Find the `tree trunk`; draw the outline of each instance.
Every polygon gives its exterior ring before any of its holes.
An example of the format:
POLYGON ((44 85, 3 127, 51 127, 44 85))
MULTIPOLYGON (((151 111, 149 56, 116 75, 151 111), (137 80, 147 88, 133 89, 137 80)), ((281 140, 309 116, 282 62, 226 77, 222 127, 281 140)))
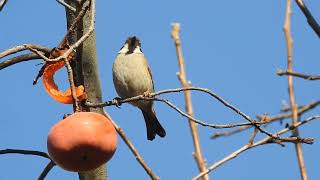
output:
MULTIPOLYGON (((73 67, 75 85, 83 84, 85 88, 89 101, 95 103, 102 102, 102 95, 100 81, 98 75, 98 68, 96 52, 96 37, 94 31, 89 38, 80 46, 77 49, 75 56, 75 61, 72 61, 72 69, 73 67)), ((90 7, 78 26, 77 31, 69 36, 68 40, 71 45, 84 34, 88 29, 90 25, 91 12, 90 7)), ((79 172, 79 180, 106 180, 106 164, 105 164, 94 170, 86 172, 79 172)), ((72 12, 66 8, 67 26, 69 28, 75 18, 77 13, 72 12)), ((102 114, 104 108, 86 108, 82 106, 81 109, 83 111, 90 111, 100 113, 102 114)), ((81 10, 81 7, 78 6, 75 1, 68 1, 73 7, 77 7, 77 11, 81 10)))

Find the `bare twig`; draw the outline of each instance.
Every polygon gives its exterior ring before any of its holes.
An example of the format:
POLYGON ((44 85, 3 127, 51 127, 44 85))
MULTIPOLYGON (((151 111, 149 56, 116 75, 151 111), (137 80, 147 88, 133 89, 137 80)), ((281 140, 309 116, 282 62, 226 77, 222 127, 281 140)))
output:
POLYGON ((296 3, 299 7, 301 11, 302 11, 306 18, 308 23, 320 39, 320 27, 319 25, 308 9, 303 0, 295 0, 296 3))
POLYGON ((316 75, 308 75, 296 72, 291 72, 287 70, 278 70, 277 73, 279 76, 288 75, 289 75, 301 78, 308 80, 320 80, 320 76, 316 75))
POLYGON ((109 113, 104 112, 104 114, 111 122, 122 139, 126 144, 135 157, 138 162, 143 168, 150 177, 153 180, 158 180, 160 179, 145 162, 142 157, 132 143, 126 135, 120 126, 117 125, 108 114, 109 113))
POLYGON ((58 3, 67 8, 71 11, 74 12, 76 12, 76 9, 70 5, 68 4, 63 0, 56 0, 58 3))
MULTIPOLYGON (((256 136, 258 132, 258 129, 256 128, 254 128, 254 130, 249 140, 248 145, 252 145, 256 136)), ((265 122, 267 115, 266 117, 266 113, 263 117, 263 118, 260 119, 260 122, 265 122)))
MULTIPOLYGON (((145 95, 140 95, 133 97, 130 98, 117 100, 115 99, 111 101, 106 101, 108 102, 94 104, 89 102, 86 102, 86 106, 91 107, 101 107, 114 105, 117 106, 121 104, 121 103, 125 103, 134 101, 143 100, 156 101, 160 101, 165 103, 169 106, 174 109, 182 115, 199 124, 210 127, 215 128, 227 128, 231 127, 240 126, 251 125, 258 129, 260 132, 265 134, 271 137, 276 140, 279 140, 295 142, 299 141, 305 143, 311 143, 306 139, 298 139, 294 137, 290 138, 286 138, 282 139, 282 137, 272 135, 272 134, 261 128, 260 127, 261 122, 257 122, 253 120, 248 116, 242 112, 237 108, 233 106, 219 96, 207 89, 203 88, 188 87, 190 88, 180 88, 165 90, 154 93, 149 93, 147 98, 145 95), (195 90, 208 93, 209 94, 213 97, 217 99, 225 105, 249 121, 249 124, 234 124, 222 125, 208 124, 195 119, 187 114, 184 113, 179 109, 167 100, 159 98, 155 98, 154 96, 167 93, 186 91, 187 90, 195 90)), ((268 122, 267 119, 266 121, 261 124, 268 122)))
POLYGON ((40 175, 38 179, 41 180, 45 178, 45 177, 48 173, 55 165, 56 164, 52 161, 47 153, 39 151, 29 150, 12 149, 3 149, 5 150, 0 150, 0 155, 5 154, 18 154, 29 155, 33 155, 43 157, 49 159, 50 161, 49 163, 40 175))
POLYGON ((47 165, 40 175, 39 174, 38 180, 44 180, 47 175, 50 171, 56 164, 51 160, 47 165))
MULTIPOLYGON (((86 6, 90 3, 91 15, 90 25, 87 32, 81 37, 72 45, 69 48, 65 53, 58 57, 53 59, 51 59, 43 58, 47 61, 51 62, 55 62, 66 58, 74 51, 91 35, 94 30, 95 26, 95 0, 87 0, 83 5, 81 11, 80 11, 78 16, 75 20, 76 23, 77 21, 82 18, 79 17, 84 16, 85 12, 87 8, 86 6)), ((75 28, 76 24, 75 22, 73 27, 73 25, 69 28, 72 30, 69 30, 67 34, 75 30, 72 29, 75 28)), ((36 52, 35 52, 35 53, 39 54, 36 52)), ((64 39, 66 39, 65 37, 64 39)))
MULTIPOLYGON (((313 109, 319 105, 320 105, 320 101, 315 101, 313 102, 312 102, 306 105, 302 106, 298 109, 298 116, 299 116, 313 109)), ((271 117, 267 117, 265 121, 268 122, 273 122, 285 119, 292 117, 292 113, 283 113, 285 114, 281 114, 271 117)), ((260 119, 264 117, 265 116, 258 116, 256 117, 260 119)))
POLYGON ((82 19, 89 8, 89 3, 86 3, 85 5, 84 3, 81 9, 77 15, 77 16, 72 23, 69 28, 67 33, 65 35, 61 42, 60 41, 59 47, 66 44, 67 42, 67 40, 70 35, 70 34, 74 33, 79 23, 82 19))
POLYGON ((197 119, 196 119, 192 116, 188 115, 190 114, 185 113, 176 106, 169 101, 165 99, 159 98, 144 98, 144 100, 147 100, 158 101, 162 102, 166 104, 170 107, 178 112, 178 113, 187 118, 195 123, 199 124, 205 127, 209 127, 218 129, 223 128, 231 128, 239 126, 246 126, 250 125, 252 126, 256 124, 260 124, 262 123, 256 122, 249 123, 251 122, 246 123, 230 124, 225 124, 221 125, 213 124, 206 123, 197 119))
MULTIPOLYGON (((247 115, 234 106, 229 103, 221 97, 214 93, 208 89, 195 87, 189 87, 187 88, 180 88, 165 90, 154 93, 150 93, 149 95, 151 98, 147 98, 143 95, 125 99, 121 101, 120 102, 126 102, 135 100, 155 100, 158 98, 153 98, 152 97, 167 93, 178 92, 189 90, 194 90, 204 92, 210 95, 229 108, 241 116, 245 119, 250 122, 250 125, 252 125, 260 131, 260 132, 268 135, 275 139, 282 139, 279 137, 273 136, 272 134, 260 128, 259 124, 261 124, 262 123, 258 123, 253 120, 247 115)), ((89 103, 87 105, 96 107, 107 106, 106 104, 102 103, 93 105, 89 103)), ((113 101, 112 101, 105 102, 109 105, 111 104, 114 105, 119 105, 119 102, 113 101)), ((170 103, 166 103, 166 99, 161 101, 164 102, 168 105, 170 103)), ((207 123, 200 124, 204 126, 210 126, 211 128, 211 125, 203 125, 207 123)), ((190 116, 188 118, 195 120, 194 119, 194 118, 190 116)), ((172 107, 174 106, 169 106, 172 107)), ((242 126, 244 125, 243 123, 242 126)))
MULTIPOLYGON (((184 59, 182 53, 181 43, 179 34, 180 30, 180 24, 178 23, 173 23, 172 26, 171 36, 174 42, 176 49, 177 56, 179 67, 178 79, 180 80, 182 87, 188 88, 190 85, 188 82, 186 75, 184 59)), ((197 163, 198 168, 200 172, 204 172, 206 169, 206 163, 202 154, 197 124, 192 120, 189 117, 189 125, 191 132, 194 148, 194 157, 197 163)), ((185 97, 186 109, 187 114, 192 117, 194 116, 191 97, 191 92, 189 91, 185 91, 184 93, 185 97)), ((208 175, 204 176, 203 175, 203 180, 209 180, 209 176, 208 175)))
POLYGON ((51 50, 50 48, 38 45, 30 44, 22 44, 24 45, 19 45, 15 47, 8 49, 4 51, 0 52, 0 59, 4 57, 21 51, 28 50, 31 48, 35 49, 42 52, 50 52, 51 50))
MULTIPOLYGON (((252 127, 252 126, 247 125, 249 126, 246 126, 240 127, 231 131, 225 132, 219 132, 215 133, 210 137, 213 139, 224 136, 230 136, 248 129, 252 127)), ((320 105, 320 101, 316 101, 300 107, 298 110, 298 114, 299 116, 313 109, 319 105, 320 105)), ((286 119, 292 117, 292 113, 284 113, 286 114, 281 114, 271 117, 267 117, 264 123, 270 123, 281 120, 286 119)), ((258 119, 260 119, 264 117, 265 116, 257 116, 258 119)))
MULTIPOLYGON (((226 124, 222 125, 212 124, 206 123, 195 118, 185 113, 176 106, 167 100, 165 99, 153 97, 145 97, 144 95, 140 95, 134 97, 123 99, 108 101, 107 102, 94 104, 90 102, 86 102, 85 105, 88 107, 97 107, 114 106, 118 106, 124 103, 128 103, 129 102, 145 100, 148 101, 158 101, 162 102, 166 104, 170 107, 175 110, 180 114, 185 117, 193 121, 194 122, 206 127, 210 127, 219 129, 222 128, 231 128, 241 126, 245 126, 257 124, 263 124, 265 123, 257 122, 252 122, 233 124, 226 124)), ((151 96, 156 93, 150 93, 151 96)))
POLYGON ((2 149, 4 150, 0 150, 0 155, 5 154, 18 154, 29 155, 33 155, 43 157, 51 160, 47 153, 39 151, 29 150, 12 149, 2 149))
MULTIPOLYGON (((55 60, 49 59, 43 56, 42 57, 44 60, 49 61, 55 61, 62 58, 64 60, 67 70, 68 74, 68 78, 70 85, 71 92, 74 102, 75 111, 79 113, 80 109, 79 102, 76 93, 76 89, 73 77, 73 72, 67 57, 88 37, 89 37, 92 32, 94 29, 95 9, 95 1, 91 2, 91 4, 92 18, 89 31, 82 36, 78 41, 71 46, 69 48, 64 54, 54 59, 57 59, 55 60), (85 38, 83 37, 88 36, 85 38)), ((69 35, 75 31, 78 24, 85 14, 86 12, 89 8, 90 1, 88 1, 88 3, 83 4, 81 9, 74 21, 69 28, 68 31, 61 42, 60 41, 59 47, 65 46, 67 43, 67 39, 69 35)), ((30 50, 37 54, 41 56, 38 51, 31 48, 30 50)))
MULTIPOLYGON (((135 101, 143 100, 150 101, 159 101, 165 103, 170 107, 176 110, 177 112, 186 117, 190 120, 200 125, 215 128, 229 128, 239 126, 246 126, 251 125, 257 128, 260 132, 265 134, 271 137, 276 140, 281 140, 286 141, 297 142, 297 141, 305 143, 309 143, 311 142, 306 139, 302 139, 293 137, 288 138, 284 138, 277 136, 275 136, 265 130, 261 129, 260 126, 262 124, 267 123, 267 121, 261 122, 252 121, 248 123, 232 124, 219 125, 213 124, 203 123, 205 122, 200 121, 185 113, 177 107, 167 100, 160 98, 153 97, 158 92, 154 93, 151 93, 147 95, 150 97, 145 97, 145 95, 141 95, 125 99, 119 100, 114 99, 114 100, 103 103, 94 104, 86 101, 85 105, 89 107, 101 107, 115 105, 113 106, 118 106, 124 103, 135 101)), ((162 93, 166 91, 166 92, 170 90, 165 90, 160 92, 162 92, 162 93)), ((180 88, 183 89, 185 88, 180 88)))
POLYGON ((170 107, 178 112, 178 113, 187 118, 195 123, 199 124, 205 127, 209 127, 217 129, 226 128, 231 128, 239 126, 249 126, 249 125, 253 126, 255 124, 262 124, 258 122, 254 122, 250 123, 251 122, 246 123, 230 124, 224 124, 220 125, 216 124, 209 124, 194 118, 195 117, 188 115, 190 114, 185 113, 176 106, 169 101, 165 99, 157 98, 146 98, 143 100, 152 101, 158 101, 162 102, 166 104, 170 107))
MULTIPOLYGON (((292 57, 292 48, 293 44, 291 34, 291 7, 291 0, 287 0, 286 13, 285 18, 284 27, 283 27, 285 35, 287 48, 287 62, 288 66, 287 71, 289 72, 293 72, 292 57)), ((293 78, 292 76, 288 76, 288 90, 290 101, 290 105, 292 113, 292 124, 296 124, 298 121, 298 114, 297 107, 295 101, 294 91, 293 86, 293 78)), ((307 174, 305 166, 303 154, 302 147, 300 143, 296 143, 295 145, 298 162, 301 176, 302 180, 307 180, 307 174)), ((292 135, 296 137, 298 137, 299 136, 299 132, 297 128, 296 129, 292 129, 292 135)))
POLYGON ((0 11, 2 11, 2 10, 6 4, 7 2, 7 0, 1 0, 0 3, 0 11))
MULTIPOLYGON (((95 0, 91 0, 87 2, 91 4, 90 8, 91 12, 91 16, 90 25, 87 32, 75 43, 71 46, 69 50, 72 50, 69 53, 69 54, 75 49, 78 47, 91 35, 95 28, 95 14, 96 12, 95 7, 96 9, 95 4, 96 4, 95 0)), ((85 3, 82 5, 85 6, 85 3)))
POLYGON ((75 43, 69 47, 69 49, 60 56, 52 59, 47 58, 42 52, 44 51, 46 52, 50 49, 45 47, 37 45, 27 44, 20 45, 10 49, 0 52, 0 59, 11 54, 12 54, 25 50, 29 50, 39 56, 43 59, 48 62, 56 62, 67 58, 70 54, 76 50, 76 48, 80 46, 91 34, 94 30, 95 22, 95 0, 87 1, 87 3, 84 3, 82 8, 77 17, 75 21, 68 31, 65 37, 62 41, 60 45, 63 43, 66 43, 66 37, 75 30, 76 26, 78 22, 84 15, 89 6, 89 5, 91 1, 91 8, 92 18, 90 21, 90 26, 87 32, 81 37, 75 43))
MULTIPOLYGON (((193 178, 193 180, 196 180, 209 173, 215 169, 219 167, 230 160, 235 158, 236 157, 240 154, 252 148, 262 145, 266 144, 273 143, 271 137, 267 137, 257 142, 252 144, 253 145, 247 144, 227 156, 219 161, 210 166, 206 171, 201 173, 193 178)), ((291 127, 285 128, 272 135, 277 136, 283 134, 302 125, 312 121, 312 120, 319 119, 320 117, 320 115, 316 115, 311 117, 305 119, 305 120, 296 123, 296 124, 289 126, 291 127)))
POLYGON ((65 65, 67 69, 69 83, 70 83, 71 94, 73 98, 73 105, 74 103, 75 112, 80 112, 79 100, 78 99, 76 93, 76 89, 73 77, 73 71, 68 60, 69 59, 64 59, 65 65))
POLYGON ((38 72, 38 73, 34 79, 33 81, 33 85, 36 85, 38 80, 43 74, 46 68, 46 65, 43 65, 38 72))
POLYGON ((221 137, 228 136, 229 136, 239 133, 252 127, 252 126, 247 125, 249 126, 244 126, 234 129, 230 131, 224 132, 217 132, 210 136, 212 137, 209 138, 214 139, 221 137))
POLYGON ((14 58, 10 58, 0 63, 0 70, 1 70, 15 64, 22 62, 29 61, 29 60, 42 59, 39 55, 32 53, 27 53, 29 54, 25 54, 13 57, 14 58))
MULTIPOLYGON (((185 88, 180 88, 170 89, 159 91, 154 93, 150 93, 149 96, 152 97, 158 96, 162 94, 175 93, 186 91, 198 91, 203 92, 208 94, 212 97, 216 99, 224 105, 235 112, 236 113, 243 117, 245 119, 253 124, 255 124, 254 120, 253 120, 247 115, 237 108, 212 91, 206 88, 194 87, 186 87, 188 88, 183 87, 185 88)), ((108 102, 93 104, 95 105, 91 105, 87 104, 90 106, 97 107, 101 107, 113 105, 116 105, 114 101, 106 101, 108 102)), ((139 95, 134 97, 121 100, 120 103, 125 103, 131 101, 142 100, 139 98, 143 97, 141 98, 145 97, 143 95, 139 95)))

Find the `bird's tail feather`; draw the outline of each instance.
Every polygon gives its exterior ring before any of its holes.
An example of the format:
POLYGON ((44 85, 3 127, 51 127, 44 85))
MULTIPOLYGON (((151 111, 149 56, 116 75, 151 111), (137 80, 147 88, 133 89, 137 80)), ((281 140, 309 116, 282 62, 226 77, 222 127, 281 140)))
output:
POLYGON ((157 118, 155 113, 153 109, 153 107, 151 111, 146 111, 142 110, 143 115, 145 120, 147 131, 147 136, 148 140, 152 140, 154 139, 156 134, 160 136, 160 137, 164 137, 166 134, 165 130, 164 129, 161 125, 157 118))

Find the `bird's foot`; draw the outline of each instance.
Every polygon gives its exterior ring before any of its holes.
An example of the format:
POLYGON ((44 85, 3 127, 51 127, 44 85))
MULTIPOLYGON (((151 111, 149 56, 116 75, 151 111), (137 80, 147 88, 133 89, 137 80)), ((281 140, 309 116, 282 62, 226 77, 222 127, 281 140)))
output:
POLYGON ((119 97, 115 97, 112 101, 112 105, 113 103, 117 108, 121 108, 120 107, 122 103, 121 100, 123 99, 119 97))
POLYGON ((154 97, 150 91, 148 89, 147 91, 143 93, 143 97, 148 98, 153 98, 154 97))

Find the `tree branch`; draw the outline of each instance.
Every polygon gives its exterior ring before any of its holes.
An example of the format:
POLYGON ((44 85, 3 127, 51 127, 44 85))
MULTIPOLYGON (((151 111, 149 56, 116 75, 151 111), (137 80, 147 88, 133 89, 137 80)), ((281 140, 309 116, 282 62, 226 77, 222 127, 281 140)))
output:
POLYGON ((1 0, 0 3, 0 13, 6 4, 7 2, 7 0, 1 0))
MULTIPOLYGON (((148 94, 150 95, 147 98, 144 94, 129 98, 122 99, 118 99, 116 98, 111 101, 107 101, 103 103, 92 103, 88 101, 84 104, 88 107, 96 107, 115 106, 119 106, 124 103, 128 103, 131 102, 144 100, 149 101, 158 101, 162 102, 166 104, 170 107, 178 112, 178 113, 194 122, 199 124, 203 126, 215 128, 219 129, 222 128, 231 128, 239 126, 246 126, 256 124, 265 124, 262 122, 251 122, 235 124, 223 124, 225 125, 210 124, 206 123, 195 118, 184 112, 172 103, 169 101, 165 99, 153 97, 159 95, 159 91, 162 94, 172 92, 173 88, 168 90, 158 91, 158 92, 148 94)), ((181 89, 188 90, 184 88, 183 88, 179 88, 181 89)))
POLYGON ((142 157, 134 146, 132 142, 130 140, 125 134, 121 127, 117 125, 107 113, 104 113, 104 114, 111 122, 122 139, 128 147, 135 157, 138 162, 143 168, 150 177, 153 180, 160 180, 160 179, 145 162, 142 157))
MULTIPOLYGON (((29 50, 38 56, 33 56, 34 58, 36 57, 40 57, 44 60, 48 62, 55 62, 68 58, 68 56, 86 40, 91 34, 94 30, 95 13, 95 9, 93 9, 92 14, 92 18, 90 21, 90 27, 89 27, 87 32, 72 45, 71 45, 67 51, 60 56, 52 59, 47 58, 43 53, 44 52, 46 53, 51 51, 51 49, 49 48, 37 45, 29 44, 25 44, 17 46, 13 48, 11 48, 2 52, 0 52, 0 59, 6 56, 22 51, 27 50, 29 50)), ((75 20, 64 37, 59 46, 66 43, 67 38, 71 33, 75 31, 77 25, 82 18, 83 17, 90 6, 89 7, 90 3, 88 0, 88 3, 84 3, 75 20)), ((19 57, 18 59, 20 60, 13 59, 15 60, 10 59, 10 61, 3 63, 5 62, 0 63, 0 70, 4 68, 19 62, 22 62, 21 58, 27 61, 26 56, 23 57, 19 57), (15 63, 11 63, 11 61, 17 61, 15 63)), ((91 7, 95 4, 95 2, 91 2, 91 7)), ((29 54, 29 59, 27 60, 30 60, 30 56, 29 54)), ((93 1, 95 0, 90 0, 93 1)))
POLYGON ((2 149, 4 150, 0 150, 0 155, 7 154, 18 154, 29 155, 33 155, 43 157, 51 160, 47 153, 39 151, 29 150, 12 149, 2 149))
POLYGON ((75 112, 79 112, 81 111, 78 98, 77 99, 76 90, 75 84, 74 82, 73 71, 68 60, 69 59, 64 59, 65 65, 67 69, 69 84, 70 84, 71 94, 73 99, 74 109, 75 107, 75 112))
MULTIPOLYGON (((219 161, 211 165, 207 170, 207 171, 201 173, 193 178, 192 180, 196 180, 209 173, 215 169, 219 167, 224 164, 230 160, 234 159, 236 157, 240 154, 252 148, 262 145, 272 143, 280 143, 278 142, 273 142, 271 137, 267 137, 257 142, 252 144, 253 145, 247 144, 227 156, 219 161)), ((295 124, 290 126, 290 127, 282 129, 282 130, 272 135, 277 136, 285 133, 302 125, 312 121, 320 118, 320 115, 316 115, 311 117, 305 119, 305 120, 298 122, 295 124)), ((291 143, 295 143, 297 142, 293 142, 291 143)))
POLYGON ((28 50, 31 48, 35 49, 42 52, 50 52, 51 50, 51 48, 46 47, 38 45, 30 44, 22 44, 24 45, 19 45, 15 47, 8 49, 4 51, 0 52, 0 59, 4 57, 21 51, 28 50))
MULTIPOLYGON (((252 126, 247 125, 249 126, 243 126, 238 128, 231 131, 225 132, 218 132, 212 135, 211 138, 213 139, 224 136, 230 136, 248 129, 252 127, 252 126)), ((264 123, 267 124, 285 119, 292 117, 292 113, 281 113, 283 114, 276 115, 272 117, 266 117, 264 123)), ((313 109, 319 105, 320 105, 320 101, 316 101, 300 107, 298 110, 298 116, 300 116, 305 113, 313 109)), ((258 114, 257 118, 260 119, 264 117, 265 116, 259 116, 258 114)), ((289 110, 291 110, 290 108, 289 110)))
POLYGON ((22 62, 38 59, 42 59, 39 55, 32 53, 27 53, 29 54, 25 54, 13 57, 14 58, 10 58, 2 62, 0 62, 0 70, 1 70, 15 64, 22 62))
POLYGON ((71 11, 75 13, 76 11, 76 9, 70 5, 68 4, 63 0, 56 0, 57 2, 66 8, 67 8, 71 11))
POLYGON ((115 99, 111 101, 108 101, 104 103, 99 103, 95 104, 88 102, 85 103, 86 106, 91 107, 95 107, 112 106, 110 105, 118 106, 124 103, 141 100, 152 101, 159 101, 165 103, 170 107, 176 110, 177 112, 186 117, 190 120, 203 126, 205 126, 215 128, 227 128, 239 126, 244 126, 251 125, 258 129, 260 132, 265 134, 271 137, 276 140, 280 140, 287 141, 295 142, 299 141, 305 143, 311 144, 312 143, 308 139, 292 137, 286 138, 275 136, 267 131, 260 128, 260 125, 265 123, 267 122, 259 122, 253 121, 248 123, 232 124, 220 125, 204 123, 205 122, 200 121, 185 113, 170 102, 167 100, 160 98, 152 97, 155 93, 149 93, 149 96, 152 96, 151 97, 145 97, 145 95, 141 95, 125 99, 118 99, 120 100, 115 99))
MULTIPOLYGON (((180 29, 180 24, 178 23, 173 23, 172 26, 171 36, 174 42, 176 48, 177 58, 179 66, 178 80, 179 79, 180 80, 182 87, 187 88, 190 86, 187 79, 186 75, 184 59, 182 53, 181 43, 179 35, 180 29)), ((204 172, 207 168, 206 167, 206 163, 202 154, 198 130, 197 123, 194 122, 194 119, 189 119, 189 125, 191 132, 194 148, 194 152, 193 154, 200 172, 204 172)), ((189 116, 193 118, 194 115, 193 110, 191 96, 191 92, 189 91, 184 91, 186 107, 186 111, 189 116)), ((203 180, 209 180, 209 176, 208 175, 204 176, 203 175, 203 180)))
POLYGON ((56 164, 51 160, 47 165, 40 175, 39 174, 38 180, 44 180, 47 175, 50 171, 56 164))
POLYGON ((301 11, 302 11, 306 18, 308 23, 313 30, 317 35, 320 39, 320 27, 319 25, 308 9, 303 0, 295 0, 296 3, 299 7, 301 11))
MULTIPOLYGON (((291 0, 287 0, 286 12, 285 16, 285 20, 283 29, 285 34, 287 49, 287 64, 288 66, 287 71, 289 72, 293 72, 293 68, 292 57, 293 53, 292 52, 292 47, 293 45, 291 33, 291 13, 292 15, 291 8, 291 0)), ((288 90, 290 101, 290 105, 292 113, 292 124, 296 124, 298 121, 298 115, 297 106, 295 102, 294 90, 293 85, 293 78, 292 76, 288 76, 288 90)), ((307 174, 305 166, 303 154, 302 147, 300 143, 296 143, 295 145, 297 158, 298 160, 299 167, 302 180, 307 180, 307 174)), ((298 138, 299 134, 299 133, 298 129, 292 129, 292 135, 298 138)))
POLYGON ((301 78, 308 80, 320 80, 320 76, 314 75, 306 75, 301 73, 285 70, 279 70, 275 73, 280 76, 287 75, 293 76, 301 78))

